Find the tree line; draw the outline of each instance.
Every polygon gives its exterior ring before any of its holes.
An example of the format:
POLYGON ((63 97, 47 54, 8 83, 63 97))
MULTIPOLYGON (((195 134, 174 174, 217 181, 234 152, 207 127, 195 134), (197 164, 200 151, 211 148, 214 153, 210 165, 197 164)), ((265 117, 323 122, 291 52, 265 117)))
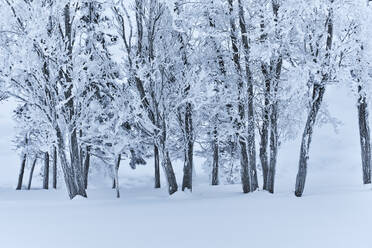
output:
POLYGON ((363 184, 371 184, 371 152, 368 109, 371 75, 371 8, 366 0, 349 1, 343 0, 201 0, 197 1, 173 0, 109 0, 105 1, 83 0, 0 0, 0 67, 1 99, 11 97, 17 100, 17 107, 14 112, 17 134, 14 141, 21 160, 17 189, 21 189, 27 162, 31 165, 28 186, 30 190, 35 165, 39 159, 43 162, 43 188, 48 189, 51 171, 53 188, 57 188, 57 171, 61 170, 70 199, 78 195, 87 197, 88 175, 93 166, 107 165, 112 174, 116 195, 120 197, 118 172, 122 160, 127 160, 133 169, 153 157, 154 187, 161 188, 160 169, 164 173, 169 194, 177 193, 179 185, 174 173, 173 162, 177 159, 184 161, 181 189, 192 191, 194 156, 205 158, 204 168, 210 173, 210 185, 240 182, 244 193, 256 191, 260 187, 258 177, 263 175, 262 189, 274 194, 278 152, 282 142, 295 138, 302 131, 295 195, 301 197, 304 190, 312 136, 317 123, 332 121, 331 114, 322 102, 326 91, 333 84, 346 85, 355 97, 358 115, 363 177, 363 184))

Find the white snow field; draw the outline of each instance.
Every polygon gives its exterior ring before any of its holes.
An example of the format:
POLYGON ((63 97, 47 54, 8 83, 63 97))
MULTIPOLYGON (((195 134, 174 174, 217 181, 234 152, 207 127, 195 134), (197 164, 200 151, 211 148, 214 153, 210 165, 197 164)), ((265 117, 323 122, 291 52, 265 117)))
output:
MULTIPOLYGON (((107 247, 134 248, 236 248, 241 247, 266 248, 368 248, 372 247, 371 240, 372 214, 372 187, 362 185, 358 131, 354 98, 347 95, 343 89, 329 88, 332 94, 326 97, 331 114, 343 122, 336 135, 329 124, 315 130, 310 158, 308 178, 303 198, 296 198, 293 193, 298 156, 299 144, 298 140, 283 145, 279 157, 275 195, 260 191, 250 194, 242 194, 240 185, 223 185, 215 187, 208 186, 208 177, 200 168, 200 160, 196 161, 196 173, 193 194, 180 192, 168 197, 165 187, 159 190, 152 189, 152 169, 150 160, 148 166, 141 166, 134 171, 124 162, 120 172, 121 178, 121 199, 116 199, 114 191, 110 189, 110 180, 101 178, 91 178, 91 186, 88 192, 88 199, 78 198, 70 201, 63 187, 57 190, 40 190, 40 181, 35 180, 33 190, 14 191, 19 162, 10 144, 12 133, 10 117, 12 102, 3 104, 0 119, 1 136, 0 143, 0 248, 103 248, 107 247)), ((181 181, 182 163, 175 164, 179 184, 181 181)))

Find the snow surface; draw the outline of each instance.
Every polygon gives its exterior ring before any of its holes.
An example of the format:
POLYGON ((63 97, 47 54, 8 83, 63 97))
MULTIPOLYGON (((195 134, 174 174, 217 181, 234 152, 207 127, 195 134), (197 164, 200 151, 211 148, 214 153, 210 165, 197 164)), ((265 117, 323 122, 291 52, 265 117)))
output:
MULTIPOLYGON (((283 145, 279 155, 276 193, 272 195, 261 191, 251 194, 242 194, 240 185, 223 185, 215 187, 208 186, 208 177, 200 168, 201 160, 196 160, 196 176, 193 194, 180 192, 168 197, 165 187, 159 190, 152 189, 152 166, 141 166, 134 171, 124 164, 120 171, 121 189, 121 199, 116 199, 114 191, 110 189, 110 180, 97 176, 92 177, 87 199, 78 198, 70 201, 64 189, 44 191, 40 189, 40 180, 35 180, 33 191, 15 191, 14 188, 18 172, 19 160, 10 143, 13 134, 11 116, 12 101, 7 102, 0 107, 0 247, 9 248, 101 248, 106 247, 151 248, 205 248, 209 247, 218 248, 250 247, 255 248, 290 248, 294 247, 311 248, 351 247, 356 248, 372 248, 370 235, 372 222, 372 187, 361 185, 360 151, 355 103, 355 99, 345 93, 346 89, 328 88, 332 94, 327 94, 325 99, 333 116, 344 122, 336 134, 329 124, 316 129, 310 155, 308 179, 306 183, 305 192, 303 198, 295 198, 293 193, 298 157, 299 143, 298 139, 283 145)), ((181 182, 182 163, 175 163, 178 182, 181 182)))

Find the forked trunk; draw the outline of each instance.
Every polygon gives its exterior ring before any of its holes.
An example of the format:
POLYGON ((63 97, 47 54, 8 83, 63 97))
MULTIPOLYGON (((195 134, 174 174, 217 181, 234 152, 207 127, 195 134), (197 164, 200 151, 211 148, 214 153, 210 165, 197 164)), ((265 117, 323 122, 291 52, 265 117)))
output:
MULTIPOLYGON (((59 128, 60 127, 56 127, 56 131, 58 140, 58 152, 66 186, 70 199, 72 199, 76 196, 79 195, 83 197, 87 197, 84 185, 83 175, 81 172, 78 152, 76 153, 74 155, 74 151, 76 152, 76 149, 70 148, 71 158, 71 163, 69 163, 67 159, 65 146, 64 139, 64 134, 63 136, 59 128)), ((70 145, 75 144, 75 148, 77 147, 76 132, 73 132, 71 136, 70 135, 71 140, 70 145), (75 133, 75 140, 73 137, 75 133)))
POLYGON ((62 134, 60 127, 56 123, 56 130, 58 142, 58 153, 60 157, 61 165, 63 171, 67 189, 70 199, 72 199, 78 195, 85 197, 87 197, 84 182, 84 175, 81 167, 79 149, 77 137, 76 123, 74 123, 75 109, 73 90, 73 85, 72 74, 74 65, 73 64, 73 47, 74 41, 72 28, 73 19, 70 15, 70 4, 68 1, 64 8, 63 14, 64 20, 64 35, 66 39, 66 53, 67 57, 65 73, 63 73, 67 85, 65 90, 64 88, 64 93, 66 101, 66 106, 68 113, 67 126, 70 126, 68 132, 68 138, 70 161, 68 162, 66 154, 65 143, 64 139, 67 138, 64 132, 62 134))

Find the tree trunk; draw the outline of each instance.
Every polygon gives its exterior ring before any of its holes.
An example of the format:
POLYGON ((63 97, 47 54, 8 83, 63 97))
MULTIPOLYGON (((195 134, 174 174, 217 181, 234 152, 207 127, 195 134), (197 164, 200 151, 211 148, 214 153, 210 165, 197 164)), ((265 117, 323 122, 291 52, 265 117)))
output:
POLYGON ((213 149, 213 155, 212 172, 212 185, 219 185, 219 148, 218 133, 217 126, 214 127, 213 136, 213 145, 212 143, 213 149))
POLYGON ((256 167, 256 158, 255 135, 255 127, 254 104, 253 79, 249 60, 250 48, 248 38, 247 28, 246 27, 244 9, 241 0, 238 0, 239 8, 239 22, 241 33, 241 37, 243 45, 244 50, 245 68, 247 83, 247 105, 248 109, 247 118, 248 122, 247 131, 247 145, 249 168, 252 185, 250 190, 255 191, 258 187, 258 183, 256 167))
POLYGON ((35 156, 35 158, 32 164, 32 166, 30 172, 29 178, 28 185, 27 189, 30 190, 31 188, 31 187, 33 176, 34 171, 37 160, 37 156, 35 156))
POLYGON ((53 188, 56 189, 57 189, 57 150, 56 146, 53 146, 53 188))
MULTIPOLYGON (((277 58, 272 59, 271 66, 271 70, 274 70, 274 78, 271 78, 270 87, 270 92, 272 92, 272 96, 270 110, 270 161, 268 173, 267 178, 267 189, 270 193, 274 193, 275 178, 276 170, 277 156, 279 143, 278 124, 278 116, 279 114, 278 107, 279 109, 277 95, 278 91, 279 83, 281 76, 283 60, 280 51, 276 51, 279 53, 277 58)), ((280 6, 278 1, 272 0, 272 8, 274 16, 276 38, 280 40, 280 32, 278 29, 278 13, 280 6)), ((273 77, 273 75, 270 76, 273 77)))
MULTIPOLYGON (((84 153, 83 146, 81 145, 79 145, 79 163, 82 171, 85 176, 84 158, 84 153)), ((83 134, 82 130, 80 128, 79 133, 80 140, 82 138, 83 134)), ((85 184, 85 177, 84 178, 84 186, 85 184)))
POLYGON ((86 154, 84 162, 84 184, 86 190, 88 186, 89 169, 90 167, 90 147, 88 146, 86 146, 86 154))
MULTIPOLYGON (((278 148, 279 143, 278 124, 278 101, 277 97, 279 82, 281 76, 282 64, 282 56, 280 55, 278 59, 273 61, 276 61, 275 68, 275 77, 272 82, 273 89, 272 103, 270 109, 270 160, 269 169, 267 177, 267 189, 270 193, 274 193, 274 188, 276 168, 278 148)), ((276 9, 274 9, 274 13, 278 13, 276 9)))
POLYGON ((165 173, 168 185, 168 191, 170 195, 178 191, 178 187, 176 179, 172 165, 168 150, 164 150, 166 151, 163 151, 163 156, 162 165, 164 172, 165 173))
POLYGON ((363 176, 363 183, 366 184, 370 184, 371 182, 371 153, 370 134, 369 125, 367 100, 365 96, 361 95, 361 88, 359 85, 358 90, 360 95, 358 101, 358 106, 357 104, 358 109, 359 131, 360 135, 361 153, 362 164, 363 176))
MULTIPOLYGON (((212 174, 212 186, 219 185, 219 146, 218 129, 219 117, 217 113, 214 118, 215 118, 215 123, 213 133, 213 140, 212 145, 213 151, 212 174)), ((226 75, 226 71, 224 59, 221 53, 220 49, 214 36, 210 37, 217 55, 216 64, 218 65, 220 73, 223 77, 222 81, 218 79, 215 82, 215 86, 214 90, 216 93, 216 101, 217 105, 220 101, 219 91, 219 85, 223 85, 226 75)), ((208 12, 209 27, 215 29, 216 25, 215 24, 215 20, 208 12)), ((210 2, 213 4, 213 1, 210 2)))
POLYGON ((260 159, 262 168, 263 176, 263 190, 268 190, 268 172, 269 168, 268 163, 268 156, 267 152, 268 140, 268 127, 266 121, 267 120, 264 120, 262 126, 260 136, 260 159))
POLYGON ((159 140, 160 142, 161 151, 162 155, 162 167, 164 171, 167 180, 168 186, 168 191, 170 195, 171 195, 176 192, 177 192, 178 188, 177 180, 176 179, 171 161, 169 153, 166 142, 167 138, 167 133, 166 129, 165 116, 162 117, 162 122, 163 122, 161 127, 162 129, 161 136, 159 140))
POLYGON ((25 153, 22 158, 20 170, 19 174, 18 181, 17 185, 16 190, 20 190, 22 189, 22 185, 24 173, 26 162, 27 155, 25 153))
POLYGON ((241 165, 241 178, 243 190, 244 193, 248 193, 251 192, 250 176, 249 172, 247 151, 246 146, 246 144, 244 140, 240 140, 239 143, 239 145, 241 150, 240 155, 241 155, 240 159, 241 165))
POLYGON ((230 37, 232 46, 233 54, 233 60, 238 78, 238 114, 239 116, 237 122, 237 132, 238 140, 240 147, 241 178, 243 192, 246 193, 250 192, 252 188, 251 189, 250 171, 249 167, 246 142, 242 134, 242 130, 244 130, 245 114, 245 109, 243 99, 244 99, 243 94, 243 90, 242 71, 240 63, 240 57, 239 53, 237 37, 236 38, 237 29, 232 15, 233 9, 233 0, 229 0, 229 12, 231 16, 230 19, 230 37))
POLYGON ((187 103, 186 105, 185 118, 184 133, 185 131, 185 142, 186 146, 185 151, 185 156, 184 173, 182 186, 182 190, 183 192, 186 188, 192 191, 192 186, 193 164, 193 148, 194 144, 193 139, 193 133, 192 112, 192 107, 191 103, 187 103))
POLYGON ((157 145, 154 145, 154 168, 155 172, 154 185, 155 183, 154 188, 159 188, 161 187, 160 178, 160 169, 159 154, 159 150, 157 145))
POLYGON ((272 106, 270 117, 271 122, 270 129, 270 164, 267 177, 267 189, 270 193, 274 193, 274 187, 275 177, 276 167, 278 148, 278 137, 279 139, 277 124, 278 126, 278 105, 276 101, 272 106))
MULTIPOLYGON (((86 155, 85 156, 83 148, 80 144, 79 146, 79 161, 81 169, 83 173, 84 174, 85 174, 85 170, 84 163, 85 162, 84 158, 86 155)), ((85 181, 85 176, 84 179, 85 181)))
MULTIPOLYGON (((183 192, 186 188, 192 191, 193 162, 193 144, 194 146, 192 115, 193 111, 192 110, 192 104, 187 100, 185 107, 184 119, 182 122, 182 116, 180 116, 180 125, 183 130, 184 140, 184 154, 185 159, 184 163, 183 174, 182 190, 183 192)), ((182 33, 178 33, 178 40, 181 45, 179 50, 180 50, 181 55, 183 63, 183 71, 182 75, 183 75, 182 79, 186 81, 185 88, 183 92, 183 98, 187 99, 191 87, 188 81, 186 73, 187 69, 189 66, 187 50, 187 44, 182 33)), ((179 15, 181 10, 179 7, 179 2, 177 0, 175 12, 179 15)))
POLYGON ((299 164, 299 168, 296 180, 295 194, 297 197, 301 197, 303 192, 306 179, 307 169, 307 164, 309 157, 309 151, 313 130, 317 115, 321 105, 325 90, 325 87, 321 85, 314 85, 313 96, 313 100, 309 114, 306 123, 302 138, 301 144, 299 164))
POLYGON ((73 149, 71 149, 71 160, 72 158, 71 164, 68 163, 66 153, 64 138, 58 126, 56 126, 56 130, 58 143, 58 153, 60 158, 60 162, 64 176, 64 178, 70 199, 73 199, 75 196, 80 195, 84 197, 87 197, 84 186, 83 181, 83 176, 79 170, 80 166, 79 167, 79 162, 78 155, 76 160, 73 159, 76 158, 76 152, 73 156, 73 149))
POLYGON ((68 163, 65 148, 65 144, 64 139, 66 135, 62 134, 61 130, 56 123, 58 145, 58 150, 68 192, 71 199, 78 195, 85 197, 87 197, 86 190, 85 192, 84 177, 80 161, 80 157, 77 136, 76 123, 74 123, 75 109, 74 98, 72 94, 73 88, 73 81, 71 76, 73 69, 73 41, 72 22, 70 14, 70 3, 67 3, 64 8, 64 12, 63 12, 66 43, 66 51, 68 58, 64 75, 66 83, 66 88, 64 92, 66 101, 66 107, 68 111, 68 120, 67 126, 71 126, 68 131, 70 160, 70 164, 68 163))
MULTIPOLYGON (((309 157, 309 151, 313 130, 317 115, 321 105, 325 91, 325 85, 329 79, 329 72, 325 72, 327 73, 322 74, 322 78, 320 83, 315 83, 313 87, 313 91, 311 107, 306 123, 302 138, 301 144, 299 164, 299 168, 296 180, 295 192, 295 196, 301 197, 303 193, 306 178, 307 170, 307 164, 309 157)), ((323 66, 326 70, 330 63, 330 52, 332 48, 333 34, 333 10, 334 9, 330 8, 326 22, 327 30, 326 52, 325 57, 326 61, 323 66)))
POLYGON ((44 157, 44 162, 43 179, 43 189, 48 189, 49 187, 49 153, 47 152, 45 152, 44 157))
POLYGON ((70 159, 72 168, 74 171, 75 178, 77 189, 78 195, 80 195, 84 197, 86 197, 85 185, 84 180, 84 174, 80 163, 79 148, 78 144, 77 137, 76 129, 74 129, 71 134, 70 143, 70 159))
POLYGON ((264 190, 268 190, 268 172, 269 168, 268 161, 268 154, 267 150, 269 141, 269 131, 270 121, 269 117, 270 101, 270 89, 271 81, 270 81, 266 66, 263 63, 261 67, 262 68, 262 72, 265 76, 265 88, 264 97, 263 118, 262 125, 260 135, 260 159, 263 172, 263 188, 264 190))
POLYGON ((115 181, 116 197, 119 198, 120 198, 119 180, 118 172, 119 170, 121 159, 121 155, 120 153, 117 157, 114 171, 115 175, 114 176, 115 178, 114 183, 115 181))

